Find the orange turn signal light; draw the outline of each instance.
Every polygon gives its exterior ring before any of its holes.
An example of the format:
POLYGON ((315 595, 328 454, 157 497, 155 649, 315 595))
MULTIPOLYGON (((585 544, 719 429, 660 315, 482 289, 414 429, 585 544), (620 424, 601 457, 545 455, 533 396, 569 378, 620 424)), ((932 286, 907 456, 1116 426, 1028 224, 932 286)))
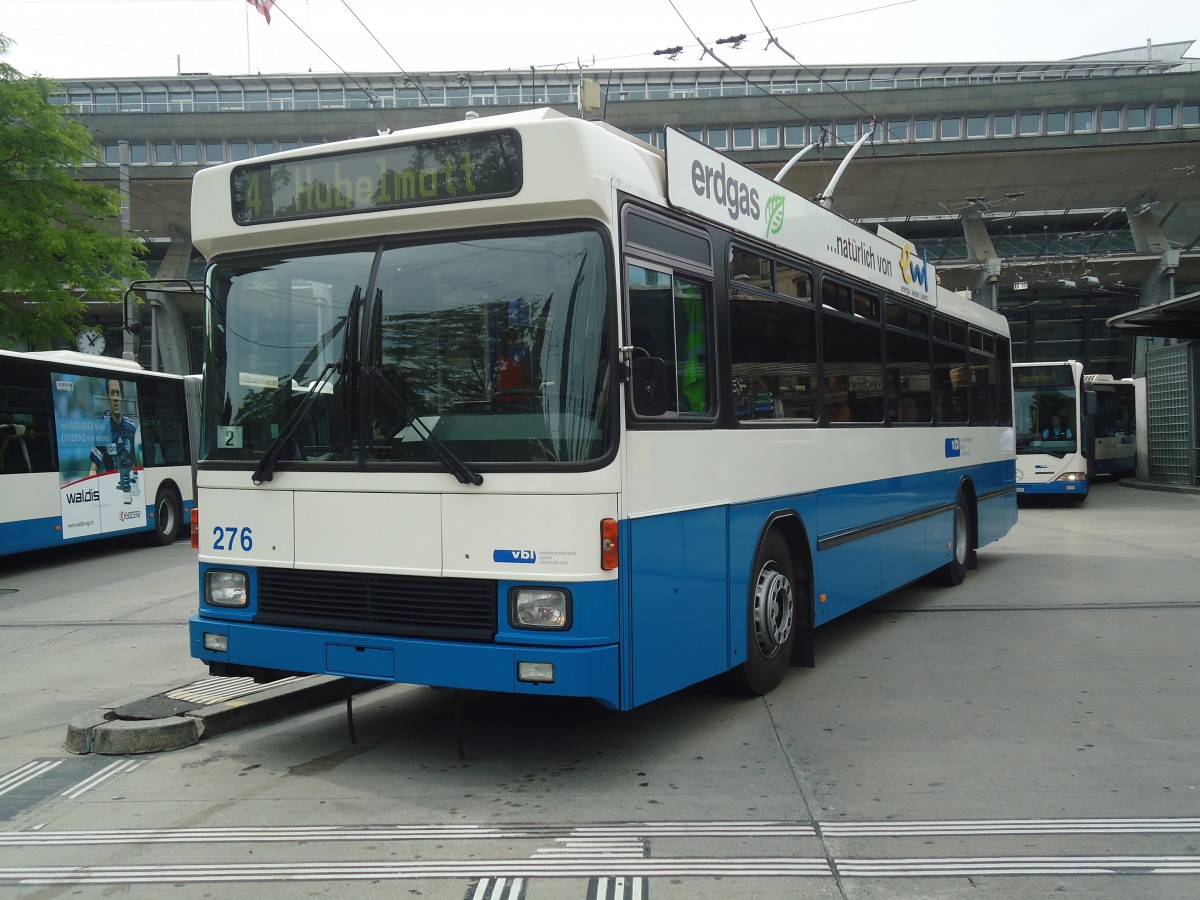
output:
POLYGON ((619 549, 618 540, 618 522, 614 519, 606 518, 601 521, 601 569, 606 570, 615 570, 618 566, 619 549))

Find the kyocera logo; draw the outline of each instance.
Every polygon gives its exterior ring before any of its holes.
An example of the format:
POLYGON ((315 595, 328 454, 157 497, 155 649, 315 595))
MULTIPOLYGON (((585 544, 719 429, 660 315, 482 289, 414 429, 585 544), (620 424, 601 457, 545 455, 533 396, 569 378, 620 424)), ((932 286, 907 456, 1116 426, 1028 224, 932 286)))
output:
POLYGON ((100 499, 99 492, 94 489, 88 489, 66 494, 66 499, 69 504, 95 502, 100 499))
POLYGON ((928 286, 928 267, 927 256, 923 250, 921 260, 914 259, 912 244, 906 243, 901 250, 899 263, 902 276, 905 283, 918 285, 927 290, 928 286))
POLYGON ((123 511, 118 515, 121 522, 141 519, 142 515, 140 510, 132 510, 128 511, 123 511))
POLYGON ((724 161, 717 169, 704 165, 698 160, 693 160, 691 167, 692 185, 697 196, 705 198, 723 206, 731 219, 736 221, 740 216, 747 216, 756 221, 760 221, 762 212, 759 201, 759 192, 738 181, 735 177, 726 174, 724 161))
POLYGON ((499 563, 508 563, 531 564, 535 563, 537 558, 536 552, 532 550, 493 550, 493 561, 499 563))

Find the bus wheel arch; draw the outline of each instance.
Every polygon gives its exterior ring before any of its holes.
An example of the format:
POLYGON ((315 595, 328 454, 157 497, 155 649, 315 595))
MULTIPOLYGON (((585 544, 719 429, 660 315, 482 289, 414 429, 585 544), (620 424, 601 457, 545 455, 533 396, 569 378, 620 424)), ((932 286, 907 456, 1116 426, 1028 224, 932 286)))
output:
POLYGON ((782 513, 771 517, 760 535, 751 570, 746 602, 747 624, 746 661, 734 670, 735 681, 741 690, 755 696, 765 695, 778 686, 790 665, 812 665, 812 624, 811 567, 803 525, 793 513, 782 513))
POLYGON ((154 525, 151 533, 154 543, 163 546, 173 543, 182 527, 183 509, 181 494, 173 481, 168 480, 159 485, 154 504, 154 525))

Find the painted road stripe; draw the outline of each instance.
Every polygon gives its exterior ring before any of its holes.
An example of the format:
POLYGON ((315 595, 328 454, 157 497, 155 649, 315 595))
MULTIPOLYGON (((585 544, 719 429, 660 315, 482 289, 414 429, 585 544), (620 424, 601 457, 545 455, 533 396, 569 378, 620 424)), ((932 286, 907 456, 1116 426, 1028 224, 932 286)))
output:
POLYGON ((210 705, 254 694, 270 688, 289 684, 310 676, 292 676, 265 683, 259 683, 248 677, 216 677, 199 681, 165 693, 168 698, 196 703, 200 705, 210 705))
POLYGON ((493 840, 501 838, 527 838, 534 835, 526 830, 507 830, 470 825, 452 826, 308 826, 215 828, 51 832, 0 832, 0 847, 17 846, 115 844, 266 842, 384 841, 449 840, 493 840))
POLYGON ((486 878, 480 880, 469 893, 471 900, 521 900, 525 895, 526 879, 518 878, 486 878))
POLYGON ((36 760, 0 777, 0 795, 11 792, 44 774, 51 771, 61 765, 62 760, 36 760))
POLYGON ((952 877, 975 876, 1058 875, 1200 874, 1200 856, 1095 856, 1039 857, 1018 857, 910 858, 904 859, 836 860, 837 872, 844 877, 952 877))
POLYGON ((72 799, 76 799, 110 778, 123 772, 130 772, 139 767, 140 763, 132 760, 125 760, 112 763, 82 781, 63 791, 60 795, 72 799))
MULTIPOLYGON (((669 837, 687 838, 814 837, 817 830, 810 824, 773 822, 673 822, 665 823, 630 823, 584 826, 540 825, 514 825, 504 828, 463 825, 356 826, 283 826, 99 831, 0 832, 0 847, 37 845, 231 842, 483 840, 548 837, 563 845, 568 841, 597 840, 610 849, 619 840, 634 842, 669 837)), ((1085 819, 969 820, 898 822, 822 823, 819 828, 826 838, 871 837, 1001 836, 1006 835, 1188 834, 1200 832, 1200 818, 1147 818, 1143 819, 1085 819)), ((62 761, 33 763, 4 777, 11 780, 33 778, 62 761)), ((0 793, 5 781, 0 778, 0 793)))
POLYGON ((650 860, 515 860, 429 861, 406 863, 355 862, 351 863, 224 863, 197 865, 81 866, 0 867, 0 882, 34 885, 105 884, 218 883, 278 881, 373 880, 465 878, 565 878, 638 877, 830 877, 832 873, 825 859, 753 858, 697 858, 650 860))
POLYGON ((821 833, 828 837, 887 837, 959 835, 1022 835, 1037 834, 1078 835, 1099 834, 1200 833, 1200 818, 1147 818, 1143 819, 1059 819, 991 820, 831 823, 821 823, 821 833))

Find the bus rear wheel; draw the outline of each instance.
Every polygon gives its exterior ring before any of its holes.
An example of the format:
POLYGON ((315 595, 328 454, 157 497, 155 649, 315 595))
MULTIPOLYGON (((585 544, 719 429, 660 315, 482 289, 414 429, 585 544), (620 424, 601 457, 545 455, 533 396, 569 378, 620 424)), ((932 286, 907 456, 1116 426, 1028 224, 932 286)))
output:
POLYGON ((777 531, 767 535, 758 552, 752 571, 751 593, 748 602, 748 628, 746 661, 734 671, 737 685, 751 695, 759 696, 767 694, 781 683, 789 665, 796 638, 797 594, 793 560, 787 543, 777 531))
POLYGON ((161 546, 173 543, 177 536, 182 519, 182 506, 179 496, 172 488, 165 486, 159 489, 155 502, 155 520, 153 534, 154 542, 161 546))
POLYGON ((943 586, 952 587, 960 585, 965 579, 970 561, 972 532, 970 510, 963 492, 959 491, 953 513, 952 538, 952 555, 951 560, 933 573, 935 582, 943 586))

